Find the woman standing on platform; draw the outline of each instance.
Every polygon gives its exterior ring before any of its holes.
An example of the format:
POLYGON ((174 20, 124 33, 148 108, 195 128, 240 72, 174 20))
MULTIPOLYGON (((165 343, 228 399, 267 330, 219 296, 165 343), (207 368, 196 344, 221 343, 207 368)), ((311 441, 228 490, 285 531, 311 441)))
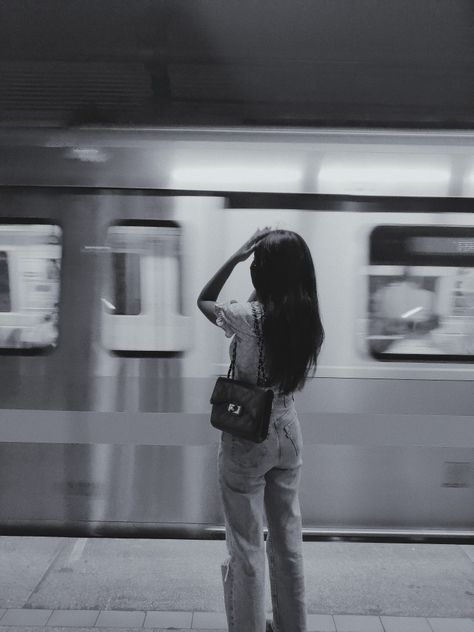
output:
POLYGON ((223 432, 219 451, 219 480, 226 522, 226 540, 230 557, 222 567, 225 603, 229 632, 306 632, 306 614, 302 550, 302 527, 298 493, 302 460, 302 435, 294 403, 293 392, 302 389, 309 372, 315 369, 324 334, 319 312, 314 266, 309 248, 301 236, 292 231, 263 229, 258 231, 224 263, 203 289, 198 299, 198 307, 210 321, 223 329, 227 338, 235 335, 232 345, 238 344, 234 378, 255 384, 258 370, 258 348, 253 318, 258 318, 262 326, 266 383, 275 391, 268 435, 262 443, 254 443, 223 432), (245 261, 253 252, 254 258, 250 268, 252 282, 255 289, 248 302, 217 302, 220 291, 237 263, 245 261), (266 548, 269 565, 274 624, 265 621, 265 555, 263 529, 264 513, 269 527, 266 548))

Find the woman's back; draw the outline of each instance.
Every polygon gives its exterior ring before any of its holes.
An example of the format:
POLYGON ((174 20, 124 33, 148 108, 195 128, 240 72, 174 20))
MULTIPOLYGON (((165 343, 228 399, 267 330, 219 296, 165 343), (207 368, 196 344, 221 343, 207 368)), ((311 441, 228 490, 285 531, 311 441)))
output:
MULTIPOLYGON (((259 355, 258 335, 255 326, 255 317, 260 331, 263 329, 264 313, 262 304, 258 301, 241 302, 232 300, 227 302, 216 302, 215 308, 216 312, 216 324, 223 329, 227 338, 234 337, 229 347, 229 360, 232 360, 234 348, 236 352, 235 373, 235 379, 253 384, 257 383, 259 355)), ((288 396, 280 395, 277 387, 267 383, 266 385, 274 391, 273 407, 278 408, 287 401, 288 396)), ((265 353, 263 353, 263 359, 265 375, 269 375, 265 360, 265 353)))

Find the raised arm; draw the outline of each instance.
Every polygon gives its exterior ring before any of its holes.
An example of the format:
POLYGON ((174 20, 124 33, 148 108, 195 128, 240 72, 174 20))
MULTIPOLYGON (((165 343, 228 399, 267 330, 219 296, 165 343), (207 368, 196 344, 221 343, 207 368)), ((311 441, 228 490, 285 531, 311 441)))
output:
MULTIPOLYGON (((197 302, 198 307, 206 317, 214 324, 216 324, 215 303, 224 285, 237 263, 244 261, 252 254, 258 242, 268 234, 271 230, 267 227, 264 229, 259 229, 226 261, 206 284, 199 295, 197 302)), ((249 298, 249 300, 254 300, 254 298, 249 298)), ((253 292, 251 297, 255 294, 253 292)))
POLYGON ((214 324, 216 324, 215 303, 221 290, 234 268, 240 260, 236 255, 238 253, 234 253, 219 269, 203 288, 197 300, 198 307, 205 316, 214 324))

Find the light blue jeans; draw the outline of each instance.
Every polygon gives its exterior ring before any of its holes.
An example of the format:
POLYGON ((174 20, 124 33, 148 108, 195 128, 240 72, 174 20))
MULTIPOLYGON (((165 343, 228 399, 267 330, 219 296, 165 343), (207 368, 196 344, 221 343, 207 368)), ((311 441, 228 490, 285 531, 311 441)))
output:
POLYGON ((222 566, 225 606, 229 632, 265 632, 266 625, 265 608, 265 552, 263 530, 265 512, 269 533, 266 546, 269 567, 273 612, 273 625, 275 632, 306 632, 306 614, 302 549, 302 527, 298 493, 302 460, 302 434, 292 398, 286 398, 286 406, 281 404, 273 409, 267 439, 259 444, 237 438, 227 433, 222 433, 218 462, 219 481, 226 522, 226 539, 229 557, 222 566))

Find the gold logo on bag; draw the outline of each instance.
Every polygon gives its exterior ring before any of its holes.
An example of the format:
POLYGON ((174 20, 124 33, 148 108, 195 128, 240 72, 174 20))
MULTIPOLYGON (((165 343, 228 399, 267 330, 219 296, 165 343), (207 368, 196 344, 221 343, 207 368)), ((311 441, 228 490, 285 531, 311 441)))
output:
POLYGON ((241 411, 242 406, 232 403, 231 402, 228 406, 228 412, 233 413, 231 414, 239 415, 241 411))

